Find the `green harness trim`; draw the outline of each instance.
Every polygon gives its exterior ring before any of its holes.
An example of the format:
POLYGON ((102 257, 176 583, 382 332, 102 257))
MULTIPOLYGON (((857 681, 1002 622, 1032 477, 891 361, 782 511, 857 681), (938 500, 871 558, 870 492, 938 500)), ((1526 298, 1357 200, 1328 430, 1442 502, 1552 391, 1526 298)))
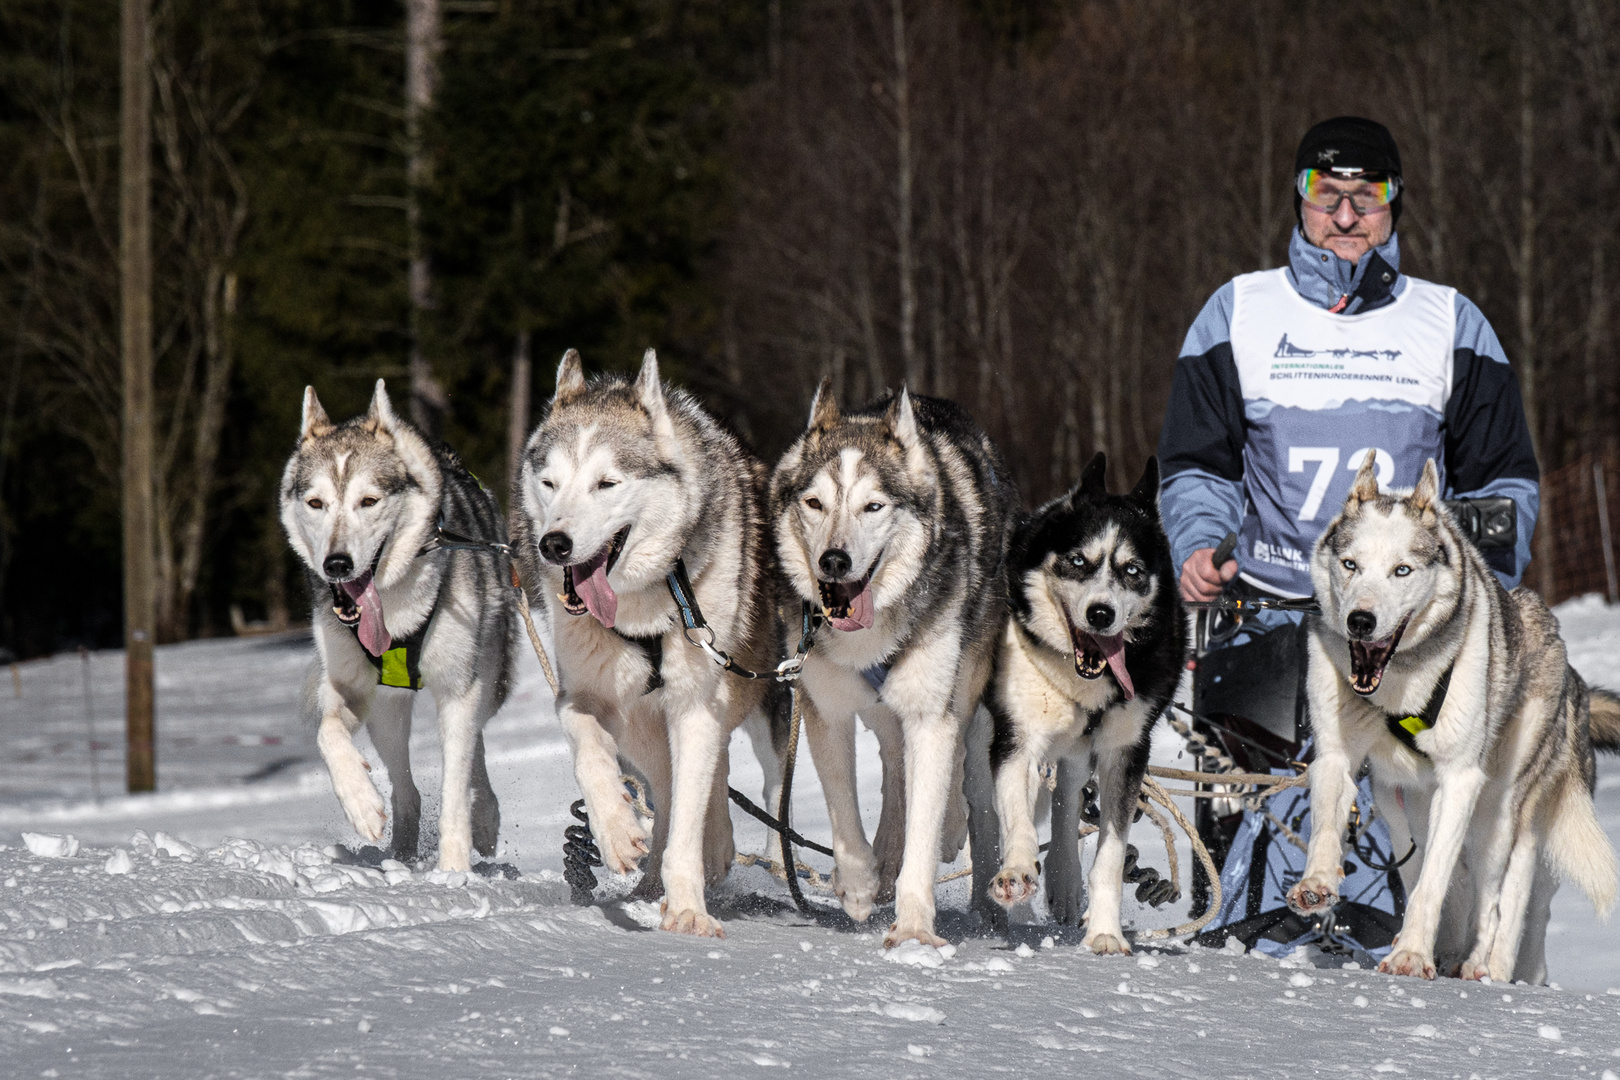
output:
POLYGON ((1399 715, 1386 713, 1386 725, 1391 735, 1418 755, 1427 756, 1416 744, 1415 736, 1432 728, 1444 703, 1452 676, 1452 668, 1448 667, 1437 682, 1428 701, 1419 715, 1399 715))

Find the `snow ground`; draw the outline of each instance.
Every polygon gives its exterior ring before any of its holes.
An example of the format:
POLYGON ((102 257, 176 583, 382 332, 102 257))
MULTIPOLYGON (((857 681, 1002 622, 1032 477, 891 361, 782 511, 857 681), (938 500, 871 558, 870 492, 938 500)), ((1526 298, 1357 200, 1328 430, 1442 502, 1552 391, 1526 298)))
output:
MULTIPOLYGON (((712 901, 729 934, 722 942, 658 933, 654 906, 620 902, 574 909, 560 878, 560 841, 574 787, 566 750, 532 656, 514 698, 487 730, 492 781, 502 800, 503 834, 498 858, 468 876, 386 865, 347 830, 296 704, 311 646, 296 635, 196 643, 159 650, 159 795, 122 797, 122 654, 68 655, 18 666, 18 695, 0 687, 0 1044, 6 1077, 539 1076, 583 1074, 684 1077, 785 1066, 840 1076, 914 1076, 1043 1070, 1133 1075, 1294 1077, 1302 1065, 1337 1074, 1402 1073, 1422 1077, 1611 1076, 1620 1071, 1620 925, 1598 923, 1582 897, 1561 892, 1548 933, 1552 989, 1389 979, 1317 955, 1281 962, 1180 946, 1127 958, 1094 958, 1048 926, 1015 926, 1011 942, 970 935, 965 880, 940 887, 941 931, 958 943, 951 957, 914 946, 884 954, 879 913, 863 928, 830 909, 804 919, 765 871, 740 866, 712 901), (66 857, 38 856, 23 846, 22 832, 74 837, 80 846, 66 857)), ((1574 663, 1593 682, 1620 687, 1620 611, 1589 598, 1559 608, 1574 663)), ((437 749, 430 696, 422 695, 413 750, 424 795, 424 849, 432 851, 437 749)), ((800 769, 795 824, 810 837, 829 831, 813 769, 800 769)), ((1620 761, 1600 760, 1599 811, 1606 829, 1620 842, 1620 761)), ((741 737, 733 746, 732 784, 755 794, 760 772, 741 737)), ((876 824, 876 746, 862 733, 863 801, 876 824)), ((1126 902, 1139 927, 1170 925, 1184 918, 1185 902, 1154 912, 1126 902)), ((735 811, 739 850, 762 851, 765 829, 735 811)), ((1147 864, 1167 869, 1152 829, 1135 838, 1147 864)), ((1174 763, 1173 739, 1163 739, 1157 758, 1174 763)))

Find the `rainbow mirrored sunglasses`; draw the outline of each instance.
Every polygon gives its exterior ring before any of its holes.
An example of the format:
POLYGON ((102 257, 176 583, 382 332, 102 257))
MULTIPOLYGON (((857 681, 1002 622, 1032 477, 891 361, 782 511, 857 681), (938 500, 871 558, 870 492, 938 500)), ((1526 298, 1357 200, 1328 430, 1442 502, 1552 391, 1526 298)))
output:
POLYGON ((1401 191, 1400 177, 1386 173, 1351 172, 1347 170, 1319 169, 1300 170, 1297 179, 1297 190, 1304 202, 1325 213, 1336 213, 1343 199, 1348 198, 1358 216, 1384 212, 1401 191))

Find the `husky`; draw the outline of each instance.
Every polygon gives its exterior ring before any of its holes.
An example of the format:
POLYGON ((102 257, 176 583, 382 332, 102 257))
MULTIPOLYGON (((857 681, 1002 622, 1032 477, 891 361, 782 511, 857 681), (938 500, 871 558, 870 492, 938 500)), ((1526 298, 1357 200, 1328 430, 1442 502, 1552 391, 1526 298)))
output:
POLYGON ((587 382, 576 350, 563 355, 549 412, 527 441, 513 493, 513 548, 527 588, 543 592, 557 643, 558 715, 572 749, 575 773, 606 868, 628 874, 648 855, 639 896, 664 894, 663 929, 723 938, 724 928, 706 909, 703 886, 723 880, 735 856, 726 787, 729 736, 745 720, 770 786, 780 782, 764 709, 766 683, 723 671, 697 643, 702 639, 749 670, 767 670, 774 660, 774 619, 765 585, 768 557, 762 513, 764 467, 691 398, 661 382, 656 354, 649 349, 635 381, 609 376, 587 382), (621 782, 620 753, 648 780, 656 811, 650 843, 621 782), (667 578, 682 567, 711 632, 685 632, 667 578))
POLYGON ((1095 953, 1129 953, 1119 921, 1126 843, 1148 761, 1152 728, 1170 704, 1187 656, 1186 628, 1168 542, 1158 513, 1158 461, 1150 457, 1136 488, 1123 497, 1106 492, 1106 456, 1096 454, 1071 492, 1044 505, 1015 530, 1007 562, 1012 616, 1002 633, 989 698, 995 729, 992 754, 1004 860, 991 885, 991 898, 1009 908, 1033 898, 1039 871, 1034 806, 1039 765, 1056 759, 1063 790, 1055 798, 1047 877, 1048 910, 1061 922, 1078 924, 1083 894, 1079 870, 1078 817, 1081 785, 1095 773, 1101 814, 1099 846, 1093 866, 1085 943, 1095 953))
MULTIPOLYGON (((826 380, 813 401, 808 428, 783 456, 771 479, 770 508, 782 573, 799 599, 813 605, 826 621, 801 669, 807 741, 826 796, 835 850, 834 889, 851 918, 864 923, 880 896, 893 888, 897 915, 884 940, 891 947, 909 939, 936 946, 934 886, 938 862, 956 857, 969 823, 961 803, 967 725, 978 707, 1005 612, 1004 553, 1017 494, 999 452, 962 409, 949 402, 900 392, 848 416, 842 415, 826 380), (878 735, 885 781, 875 855, 864 834, 855 787, 854 719, 857 714, 878 735)), ((993 866, 994 830, 974 837, 975 862, 993 866)), ((988 790, 988 761, 973 770, 988 790)))
POLYGON ((1410 494, 1380 494, 1370 451, 1339 514, 1319 539, 1312 556, 1312 583, 1323 612, 1310 620, 1307 682, 1316 751, 1309 773, 1313 828, 1302 878, 1289 893, 1289 904, 1304 915, 1327 911, 1337 901, 1342 829, 1354 797, 1356 771, 1370 761, 1377 812, 1387 818, 1396 847, 1416 854, 1402 867, 1409 898, 1402 930, 1380 971, 1435 978, 1438 935, 1443 934, 1440 967, 1471 979, 1542 981, 1546 975, 1542 943, 1551 897, 1561 879, 1576 883, 1602 915, 1612 906, 1616 890, 1616 858, 1593 810, 1594 747, 1620 751, 1620 697, 1589 688, 1569 665, 1555 618, 1536 594, 1524 588, 1506 592, 1439 502, 1438 472, 1431 458, 1410 494))
POLYGON ((299 444, 283 471, 279 513, 292 546, 307 567, 318 661, 305 697, 318 719, 318 744, 340 803, 355 832, 368 841, 382 840, 389 816, 352 737, 365 724, 392 784, 392 854, 403 861, 416 858, 421 800, 409 767, 412 691, 425 686, 435 697, 444 760, 438 869, 468 871, 472 852, 495 854, 500 812, 486 769, 482 728, 506 698, 514 660, 515 634, 504 525, 493 499, 449 448, 432 443, 393 411, 383 380, 378 379, 368 413, 335 426, 310 387, 305 390, 299 444), (449 549, 438 546, 440 528, 490 545, 489 550, 449 549))

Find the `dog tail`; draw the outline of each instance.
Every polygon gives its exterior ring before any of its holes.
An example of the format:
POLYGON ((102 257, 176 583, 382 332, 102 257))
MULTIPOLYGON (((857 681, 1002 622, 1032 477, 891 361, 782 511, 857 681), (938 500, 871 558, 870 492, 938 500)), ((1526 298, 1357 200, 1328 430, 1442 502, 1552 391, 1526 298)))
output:
POLYGON ((1620 870, 1613 847, 1598 820, 1591 796, 1584 783, 1573 779, 1565 783, 1547 834, 1546 852, 1563 880, 1573 883, 1588 897, 1600 918, 1606 918, 1615 901, 1620 870))
POLYGON ((1593 687, 1590 692, 1590 723, 1592 744, 1595 749, 1620 754, 1620 696, 1612 691, 1593 687))

